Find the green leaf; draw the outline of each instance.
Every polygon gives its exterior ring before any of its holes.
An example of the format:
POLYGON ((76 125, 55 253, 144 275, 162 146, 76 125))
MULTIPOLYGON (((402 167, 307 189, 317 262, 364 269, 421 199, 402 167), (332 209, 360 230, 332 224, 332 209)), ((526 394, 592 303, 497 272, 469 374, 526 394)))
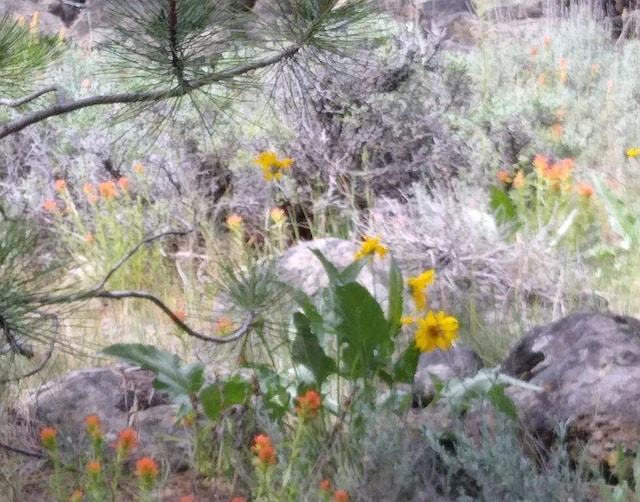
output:
POLYGON ((340 320, 336 329, 339 344, 344 345, 341 355, 347 370, 345 374, 350 378, 371 377, 370 373, 378 367, 382 367, 388 363, 393 351, 393 341, 389 335, 388 325, 380 306, 367 289, 358 283, 349 283, 335 287, 336 307, 340 320))
POLYGON ((340 272, 319 250, 315 249, 309 249, 321 262, 329 278, 330 284, 335 284, 340 282, 340 272))
POLYGON ((279 374, 270 365, 262 364, 254 367, 258 372, 258 381, 263 398, 263 402, 269 413, 270 418, 274 420, 281 420, 288 413, 291 397, 287 391, 287 388, 282 384, 282 380, 279 374))
POLYGON ((154 388, 167 392, 179 403, 183 403, 189 400, 190 394, 199 392, 204 382, 204 367, 200 362, 182 366, 176 355, 156 348, 150 345, 140 344, 121 344, 112 345, 102 350, 103 354, 116 357, 132 364, 138 365, 155 373, 154 388))
POLYGON ((409 384, 413 383, 420 355, 420 352, 413 342, 402 354, 396 362, 394 366, 394 378, 396 382, 409 383, 409 384))
POLYGON ((514 421, 517 420, 517 410, 512 400, 505 394, 504 390, 507 386, 504 384, 494 384, 486 393, 486 395, 494 407, 500 412, 501 412, 514 421))
POLYGON ((318 311, 316 307, 312 302, 308 295, 307 295, 301 291, 296 291, 292 294, 294 299, 302 309, 305 316, 310 324, 311 329, 316 336, 324 332, 324 320, 322 316, 318 311))
POLYGON ((403 303, 404 281, 400 270, 395 259, 392 256, 390 260, 389 277, 389 294, 388 317, 389 331, 391 338, 395 338, 400 331, 401 327, 401 322, 403 310, 403 303))
POLYGON ((494 212, 498 224, 503 225, 516 219, 517 213, 517 209, 515 204, 507 192, 504 191, 495 186, 490 186, 490 206, 494 212))
POLYGON ((598 195, 605 209, 609 223, 613 231, 619 235, 624 241, 619 245, 623 249, 627 250, 638 243, 640 235, 637 221, 633 213, 626 204, 615 195, 602 179, 594 176, 594 184, 598 195))
POLYGON ((291 354, 293 361, 307 367, 313 374, 318 387, 321 387, 324 382, 330 374, 338 372, 336 364, 331 358, 326 355, 319 342, 316 334, 312 331, 310 321, 304 314, 298 312, 294 314, 294 323, 297 333, 292 345, 291 354))
POLYGON ((360 259, 353 262, 349 265, 341 272, 340 272, 338 280, 340 284, 344 284, 350 282, 355 282, 361 271, 365 265, 369 262, 369 258, 365 257, 360 259))
POLYGON ((217 421, 223 411, 233 405, 245 403, 252 390, 251 384, 243 380, 239 377, 233 377, 232 379, 222 382, 215 383, 203 388, 199 394, 199 400, 207 417, 212 421, 217 421))

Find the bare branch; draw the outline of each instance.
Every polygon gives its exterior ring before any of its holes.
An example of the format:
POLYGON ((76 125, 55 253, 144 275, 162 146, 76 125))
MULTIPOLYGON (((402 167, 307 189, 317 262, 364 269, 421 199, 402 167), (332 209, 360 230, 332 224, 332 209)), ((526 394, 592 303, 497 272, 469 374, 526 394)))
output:
POLYGON ((15 108, 34 100, 41 96, 50 92, 57 92, 57 100, 58 104, 63 103, 66 98, 66 93, 63 88, 57 85, 51 85, 21 98, 15 99, 0 99, 0 104, 5 106, 15 108))
POLYGON ((217 83, 223 83, 237 77, 275 64, 282 60, 294 56, 299 50, 300 46, 291 46, 272 56, 227 70, 212 74, 205 79, 191 82, 188 87, 180 87, 169 90, 127 93, 93 96, 65 103, 60 103, 54 106, 37 111, 10 122, 0 127, 0 139, 4 138, 11 134, 18 132, 29 126, 52 117, 57 116, 88 107, 118 104, 128 104, 159 101, 174 98, 182 97, 198 89, 217 83))
MULTIPOLYGON (((54 324, 54 336, 51 338, 48 352, 38 366, 31 371, 15 377, 0 379, 0 384, 5 384, 13 382, 16 382, 34 375, 41 371, 51 358, 52 356, 56 340, 56 336, 59 330, 59 325, 57 316, 53 314, 43 314, 43 316, 52 319, 54 324)), ((5 331, 5 337, 9 338, 9 329, 6 323, 3 327, 5 331)))
POLYGON ((186 235, 192 232, 192 228, 184 231, 171 230, 150 236, 142 240, 126 253, 111 269, 100 283, 93 288, 93 291, 98 291, 102 290, 104 286, 112 275, 127 261, 137 252, 139 248, 145 244, 149 243, 169 235, 175 235, 179 236, 186 235))
POLYGON ((48 456, 42 452, 35 452, 12 446, 2 442, 0 442, 0 448, 4 449, 11 452, 31 457, 38 458, 45 458, 48 456))
POLYGON ((185 235, 193 231, 190 229, 181 231, 174 230, 166 231, 148 237, 142 240, 130 250, 110 269, 102 280, 93 288, 73 294, 62 296, 48 296, 37 298, 43 304, 54 304, 78 302, 96 298, 118 299, 135 298, 146 300, 151 302, 167 315, 170 319, 190 336, 209 342, 225 344, 238 340, 248 332, 257 316, 255 312, 249 312, 241 327, 231 335, 224 337, 217 337, 205 335, 194 330, 177 317, 173 311, 160 299, 153 294, 142 291, 111 291, 103 289, 110 277, 138 251, 141 246, 168 235, 185 235))
POLYGON ((223 344, 233 342, 239 339, 247 333, 257 316, 254 312, 250 312, 240 328, 230 335, 225 337, 215 337, 202 334, 194 330, 177 317, 175 314, 164 302, 154 295, 143 291, 100 291, 95 293, 95 298, 121 299, 130 298, 137 298, 147 300, 155 304, 161 310, 177 325, 185 331, 188 335, 204 341, 223 344))

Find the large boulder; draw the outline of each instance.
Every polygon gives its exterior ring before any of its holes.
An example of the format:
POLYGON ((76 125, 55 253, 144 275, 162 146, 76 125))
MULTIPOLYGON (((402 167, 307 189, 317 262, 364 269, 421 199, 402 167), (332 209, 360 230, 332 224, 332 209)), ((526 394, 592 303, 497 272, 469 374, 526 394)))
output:
POLYGON ((502 364, 501 371, 543 388, 540 392, 514 387, 508 391, 516 406, 524 425, 548 446, 555 438, 558 425, 565 423, 570 447, 586 445, 587 459, 594 465, 616 464, 618 447, 626 454, 634 455, 639 450, 640 438, 640 321, 630 317, 597 313, 579 313, 567 317, 551 324, 533 329, 515 345, 502 364))
POLYGON ((88 415, 96 414, 101 418, 107 444, 115 442, 119 432, 130 426, 137 431, 140 444, 135 454, 139 456, 149 455, 166 462, 176 471, 188 467, 188 431, 174 423, 175 407, 171 405, 167 395, 155 392, 152 386, 154 376, 151 372, 124 365, 114 365, 108 367, 90 368, 72 372, 45 384, 31 396, 26 404, 28 415, 40 427, 49 426, 58 429, 62 449, 69 454, 78 454, 87 449, 88 441, 85 432, 84 420, 88 415))

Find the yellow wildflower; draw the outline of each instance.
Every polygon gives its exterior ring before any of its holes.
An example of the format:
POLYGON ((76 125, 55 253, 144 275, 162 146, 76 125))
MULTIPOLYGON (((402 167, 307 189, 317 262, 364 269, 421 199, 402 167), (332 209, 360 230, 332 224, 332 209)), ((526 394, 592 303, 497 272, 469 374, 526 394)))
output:
POLYGON ((419 326, 415 335, 415 342, 416 346, 421 352, 432 351, 438 348, 442 350, 446 350, 452 347, 453 341, 457 338, 458 322, 454 317, 446 315, 442 310, 435 315, 433 311, 429 311, 425 317, 417 321, 419 326))
POLYGON ((380 244, 380 237, 365 237, 358 252, 354 255, 356 260, 364 257, 373 255, 378 254, 380 258, 384 258, 388 251, 386 247, 380 244))
POLYGON ((408 326, 414 324, 415 320, 412 316, 403 316, 400 321, 400 324, 403 326, 408 326))
POLYGON ((274 180, 279 181, 284 170, 290 168, 293 163, 293 160, 289 158, 278 159, 277 155, 274 152, 266 151, 259 154, 255 161, 262 169, 266 181, 274 180))
POLYGON ((427 286, 433 283, 435 273, 433 269, 427 271, 416 277, 412 277, 408 279, 407 283, 417 309, 422 310, 426 309, 427 297, 425 290, 427 286))
POLYGON ((628 149, 626 152, 626 156, 630 158, 634 158, 639 156, 640 154, 640 148, 636 147, 635 147, 628 149))
POLYGON ((270 212, 270 217, 274 224, 278 225, 278 226, 282 225, 285 221, 286 217, 285 213, 283 209, 279 207, 274 207, 270 212))

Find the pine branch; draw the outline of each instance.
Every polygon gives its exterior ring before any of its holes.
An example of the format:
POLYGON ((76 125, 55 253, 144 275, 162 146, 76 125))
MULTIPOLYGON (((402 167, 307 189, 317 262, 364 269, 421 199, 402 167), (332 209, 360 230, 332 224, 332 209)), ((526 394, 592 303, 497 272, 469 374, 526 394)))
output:
POLYGON ((108 279, 134 255, 142 245, 149 243, 169 235, 185 235, 193 231, 190 229, 181 231, 171 230, 150 236, 142 240, 124 255, 107 273, 99 283, 91 289, 68 295, 58 296, 42 296, 37 298, 37 302, 44 305, 75 303, 96 298, 117 299, 135 298, 149 301, 155 305, 190 336, 208 342, 224 344, 233 342, 241 338, 248 333, 257 317, 256 312, 249 312, 240 328, 230 335, 223 337, 208 336, 193 329, 177 317, 173 311, 158 297, 148 292, 131 290, 119 291, 112 291, 103 289, 108 279))
POLYGON ((57 92, 57 103, 63 103, 66 99, 66 94, 63 88, 57 85, 51 85, 21 98, 15 99, 0 99, 0 104, 9 107, 16 108, 36 99, 41 96, 48 93, 53 92, 57 92))
POLYGON ((184 64, 178 53, 178 38, 177 34, 178 20, 178 16, 176 0, 168 0, 168 9, 169 47, 171 55, 171 63, 180 88, 185 89, 189 89, 191 86, 184 76, 184 64))
POLYGON ((118 104, 131 104, 149 102, 156 102, 169 99, 182 97, 198 89, 218 83, 221 84, 263 68, 271 66, 294 55, 300 50, 300 46, 290 46, 274 55, 257 61, 216 73, 198 81, 192 82, 186 87, 181 87, 168 90, 128 93, 94 96, 55 105, 32 113, 8 123, 0 127, 0 139, 20 131, 31 125, 45 120, 49 118, 65 114, 88 107, 118 104))

